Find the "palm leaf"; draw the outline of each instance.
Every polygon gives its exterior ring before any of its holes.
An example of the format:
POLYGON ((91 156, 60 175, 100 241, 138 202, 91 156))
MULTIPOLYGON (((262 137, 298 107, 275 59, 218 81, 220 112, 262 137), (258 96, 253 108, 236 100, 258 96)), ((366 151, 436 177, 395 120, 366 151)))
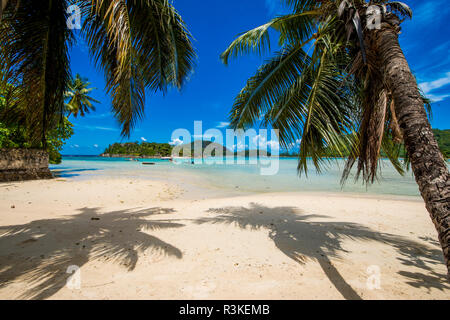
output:
POLYGON ((406 17, 412 18, 413 17, 413 13, 410 7, 404 3, 402 2, 394 1, 386 3, 388 4, 385 5, 390 8, 391 11, 396 12, 403 16, 408 16, 406 17))
POLYGON ((263 53, 267 50, 270 50, 270 44, 269 29, 272 28, 280 33, 279 41, 279 45, 282 46, 289 43, 303 43, 303 46, 312 39, 312 35, 314 31, 315 19, 320 13, 317 11, 306 11, 308 12, 296 13, 275 18, 265 24, 244 33, 231 43, 229 47, 222 53, 221 58, 224 63, 228 64, 230 58, 242 55, 256 52, 261 55, 263 53))
POLYGON ((294 12, 298 13, 299 12, 303 12, 313 10, 321 6, 321 5, 320 1, 314 0, 282 0, 286 5, 292 8, 293 8, 294 12))
POLYGON ((128 137, 135 124, 144 117, 145 95, 145 89, 166 91, 167 87, 171 85, 180 87, 191 71, 194 63, 195 55, 191 42, 191 37, 180 17, 171 4, 164 0, 146 1, 134 1, 132 5, 126 6, 126 1, 115 0, 108 3, 96 0, 94 9, 85 23, 85 34, 95 61, 105 73, 107 80, 107 89, 113 98, 113 110, 116 117, 122 125, 122 134, 128 137))
POLYGON ((66 27, 67 15, 66 11, 67 5, 66 1, 58 1, 48 2, 36 7, 36 2, 31 0, 21 0, 18 7, 7 6, 3 14, 3 20, 1 24, 0 40, 2 44, 0 68, 7 75, 5 81, 18 84, 20 93, 17 97, 17 102, 26 114, 26 121, 29 132, 33 133, 32 140, 36 142, 40 139, 45 147, 46 141, 45 136, 48 129, 54 124, 56 119, 61 119, 64 109, 64 96, 70 76, 69 69, 68 47, 73 39, 71 32, 66 27))
POLYGON ((301 47, 287 46, 282 52, 278 52, 274 58, 270 60, 258 70, 255 76, 249 79, 246 86, 242 90, 236 98, 230 117, 231 127, 236 128, 242 128, 252 124, 259 119, 261 115, 268 111, 271 107, 284 93, 301 73, 309 58, 301 47))

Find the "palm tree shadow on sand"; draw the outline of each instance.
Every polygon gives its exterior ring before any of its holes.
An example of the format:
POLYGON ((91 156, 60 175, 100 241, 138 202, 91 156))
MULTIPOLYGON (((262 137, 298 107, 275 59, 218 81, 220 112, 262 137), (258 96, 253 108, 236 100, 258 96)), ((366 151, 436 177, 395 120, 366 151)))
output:
POLYGON ((358 241, 375 241, 384 243, 393 247, 400 253, 400 260, 405 265, 412 265, 426 271, 427 275, 420 272, 413 274, 402 271, 398 273, 408 277, 410 285, 418 287, 436 288, 442 290, 450 288, 446 283, 446 275, 434 273, 429 265, 444 264, 441 250, 398 236, 374 231, 360 224, 345 222, 317 222, 308 220, 320 218, 329 218, 328 216, 303 214, 297 207, 276 207, 272 208, 253 203, 248 207, 238 207, 210 208, 208 213, 217 215, 196 220, 197 224, 210 223, 215 224, 220 223, 236 225, 243 229, 257 230, 264 228, 269 229, 269 236, 274 242, 277 248, 290 258, 301 264, 306 263, 308 259, 316 260, 320 265, 325 275, 345 299, 362 299, 360 295, 348 284, 331 261, 330 258, 338 258, 341 253, 349 252, 342 247, 342 242, 347 239, 358 241))
POLYGON ((68 267, 74 265, 81 267, 88 262, 101 259, 124 265, 131 272, 135 267, 140 253, 151 250, 152 254, 157 254, 182 258, 182 254, 179 249, 155 237, 144 232, 166 228, 178 228, 184 226, 166 219, 154 219, 153 216, 175 213, 174 209, 160 208, 155 208, 140 210, 125 210, 99 214, 100 208, 81 208, 80 213, 64 218, 34 221, 27 224, 0 227, 0 289, 18 280, 27 282, 27 290, 17 298, 24 299, 43 299, 51 296, 64 287, 69 276, 67 272, 68 267))

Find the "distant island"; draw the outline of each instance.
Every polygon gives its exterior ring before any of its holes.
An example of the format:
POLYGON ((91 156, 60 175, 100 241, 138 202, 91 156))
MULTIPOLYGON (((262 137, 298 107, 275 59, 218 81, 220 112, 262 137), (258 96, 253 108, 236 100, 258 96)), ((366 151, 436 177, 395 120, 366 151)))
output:
MULTIPOLYGON (((171 157, 174 146, 167 143, 141 142, 130 142, 126 143, 115 143, 109 146, 100 156, 105 157, 143 158, 154 158, 171 157)), ((435 135, 440 148, 445 158, 450 158, 450 129, 443 130, 437 129, 432 129, 435 135)), ((208 148, 218 149, 222 148, 223 155, 232 154, 236 156, 249 156, 250 154, 254 154, 255 151, 251 152, 248 150, 236 152, 231 151, 222 145, 209 141, 202 141, 202 154, 208 148)), ((281 152, 279 157, 297 157, 299 153, 293 152, 281 152)), ((194 151, 195 142, 180 146, 181 147, 190 147, 191 151, 191 156, 196 157, 202 155, 196 155, 194 151)), ((333 157, 339 156, 330 153, 326 156, 333 157)), ((177 156, 183 157, 184 155, 181 151, 177 156)), ((212 150, 212 156, 215 156, 215 152, 212 150)), ((403 157, 404 153, 399 155, 403 157)), ((270 156, 270 152, 266 155, 270 156)))
MULTIPOLYGON (((127 143, 115 143, 111 145, 100 155, 101 157, 120 158, 159 158, 172 157, 175 146, 166 143, 132 142, 127 143)), ((212 156, 216 156, 216 151, 222 149, 222 155, 224 156, 229 155, 249 157, 255 154, 262 155, 259 150, 232 151, 221 144, 209 141, 202 141, 198 140, 188 144, 178 145, 180 152, 174 156, 181 157, 186 157, 182 150, 186 149, 191 150, 190 157, 202 157, 206 150, 212 156), (195 142, 201 142, 201 153, 196 155, 195 148, 195 142)), ((270 156, 272 154, 266 151, 263 155, 270 156)))
POLYGON ((433 129, 434 134, 439 145, 440 149, 446 159, 450 158, 450 129, 442 130, 437 129, 433 129))
POLYGON ((169 157, 171 156, 173 147, 167 143, 141 142, 143 143, 135 142, 129 142, 127 143, 115 143, 109 146, 105 150, 100 156, 103 157, 120 158, 118 157, 133 158, 152 158, 169 157))
MULTIPOLYGON (((173 149, 176 147, 167 143, 141 142, 143 143, 135 142, 130 142, 126 143, 115 143, 109 146, 105 150, 100 156, 102 157, 119 158, 156 158, 169 157, 173 156, 173 149)), ((191 157, 201 156, 207 148, 212 151, 210 155, 215 156, 215 150, 222 149, 224 156, 228 152, 233 153, 222 145, 209 141, 202 141, 201 155, 196 155, 194 151, 195 146, 195 142, 179 146, 180 152, 176 156, 182 157, 185 156, 182 151, 185 148, 191 149, 191 157)))
POLYGON ((179 154, 176 155, 181 157, 185 156, 182 150, 188 148, 188 151, 190 147, 191 153, 191 157, 197 157, 195 158, 201 157, 205 152, 205 151, 212 156, 216 156, 216 150, 222 150, 222 155, 224 156, 228 154, 233 154, 233 151, 230 150, 221 144, 209 141, 206 141, 198 140, 191 143, 184 144, 177 147, 181 148, 179 154), (201 154, 197 154, 195 151, 195 147, 196 143, 201 143, 201 154))
MULTIPOLYGON (((439 129, 433 129, 434 134, 438 143, 440 149, 445 159, 450 159, 450 129, 441 130, 439 129)), ((298 157, 298 152, 280 152, 279 157, 298 157)), ((348 157, 350 154, 338 155, 330 152, 325 155, 325 157, 331 157, 335 158, 344 157, 348 157)), ((405 150, 401 150, 399 155, 401 158, 405 157, 405 150)), ((383 152, 381 152, 381 157, 386 157, 386 154, 383 152)))

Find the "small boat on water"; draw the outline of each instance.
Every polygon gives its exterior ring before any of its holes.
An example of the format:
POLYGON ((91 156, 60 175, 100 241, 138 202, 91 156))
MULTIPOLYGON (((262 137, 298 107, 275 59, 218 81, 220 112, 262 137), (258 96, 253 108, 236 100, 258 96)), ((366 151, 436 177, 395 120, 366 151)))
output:
POLYGON ((157 163, 149 162, 144 162, 141 164, 146 165, 154 165, 157 163))

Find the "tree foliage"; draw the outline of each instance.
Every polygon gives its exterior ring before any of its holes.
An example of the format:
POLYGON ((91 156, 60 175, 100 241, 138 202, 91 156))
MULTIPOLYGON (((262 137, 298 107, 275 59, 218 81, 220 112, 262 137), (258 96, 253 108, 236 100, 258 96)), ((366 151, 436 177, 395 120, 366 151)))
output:
POLYGON ((47 129, 55 127, 55 119, 60 119, 65 112, 64 97, 71 79, 69 64, 69 49, 75 42, 74 30, 67 28, 68 13, 67 9, 72 3, 77 5, 82 9, 83 21, 81 32, 89 47, 92 59, 104 73, 106 78, 106 88, 112 99, 112 110, 116 118, 122 126, 122 135, 129 135, 137 121, 143 118, 146 91, 165 91, 171 86, 180 88, 187 79, 194 66, 195 53, 191 43, 191 36, 179 14, 169 0, 113 0, 109 1, 97 0, 3 0, 0 15, 0 69, 3 73, 0 85, 4 87, 11 83, 17 88, 13 93, 14 108, 19 107, 25 111, 24 124, 34 140, 40 140, 45 146, 47 129))
POLYGON ((166 143, 157 143, 141 142, 143 143, 135 142, 130 142, 126 143, 115 143, 109 146, 105 149, 104 154, 114 155, 131 156, 152 156, 159 157, 157 156, 166 157, 171 156, 172 148, 173 148, 170 144, 166 143))
MULTIPOLYGON (((15 125, 7 124, 0 122, 0 148, 26 148, 24 149, 33 148, 42 148, 41 144, 33 142, 30 138, 30 136, 24 127, 15 125)), ((50 129, 46 136, 47 140, 46 146, 46 150, 49 154, 49 159, 51 164, 58 164, 62 162, 62 157, 60 153, 67 139, 69 139, 73 134, 73 126, 65 116, 62 123, 62 124, 51 130, 50 129)))
POLYGON ((29 130, 27 126, 23 125, 24 119, 24 111, 17 107, 12 111, 9 102, 9 93, 16 89, 10 85, 7 90, 0 90, 0 115, 13 115, 15 116, 4 117, 5 121, 0 121, 0 148, 34 148, 45 149, 49 154, 50 163, 55 164, 61 163, 62 159, 60 152, 62 149, 65 143, 74 133, 72 123, 64 116, 51 128, 48 129, 46 133, 46 141, 45 146, 42 145, 42 141, 32 139, 33 135, 29 130))
MULTIPOLYGON (((411 17, 412 13, 407 5, 394 1, 380 0, 376 1, 354 0, 283 0, 293 11, 289 14, 278 17, 261 26, 244 33, 234 40, 221 56, 224 63, 228 64, 230 59, 245 54, 267 52, 270 48, 269 28, 277 31, 280 50, 264 63, 236 97, 230 115, 231 128, 248 128, 261 120, 263 125, 269 125, 279 130, 281 146, 285 148, 300 138, 298 173, 307 172, 307 159, 311 159, 319 172, 328 155, 349 156, 343 178, 344 182, 354 164, 358 164, 358 171, 367 183, 373 182, 377 174, 380 155, 387 156, 401 175, 408 167, 408 161, 402 162, 398 160, 403 148, 403 141, 394 110, 394 102, 391 95, 391 89, 383 82, 382 67, 370 37, 372 33, 366 27, 370 17, 367 13, 369 6, 374 5, 379 9, 383 22, 395 27, 401 23, 399 17, 411 17)), ((424 106, 429 107, 429 101, 424 99, 424 106)))
POLYGON ((440 149, 446 159, 450 158, 450 129, 443 130, 435 129, 433 131, 440 148, 440 149))
POLYGON ((79 114, 82 118, 91 111, 95 111, 94 103, 98 103, 100 102, 90 96, 90 94, 95 88, 89 88, 90 84, 87 78, 83 78, 77 73, 75 77, 71 79, 68 86, 68 89, 65 94, 65 98, 67 102, 65 105, 68 116, 72 115, 76 118, 79 114))

